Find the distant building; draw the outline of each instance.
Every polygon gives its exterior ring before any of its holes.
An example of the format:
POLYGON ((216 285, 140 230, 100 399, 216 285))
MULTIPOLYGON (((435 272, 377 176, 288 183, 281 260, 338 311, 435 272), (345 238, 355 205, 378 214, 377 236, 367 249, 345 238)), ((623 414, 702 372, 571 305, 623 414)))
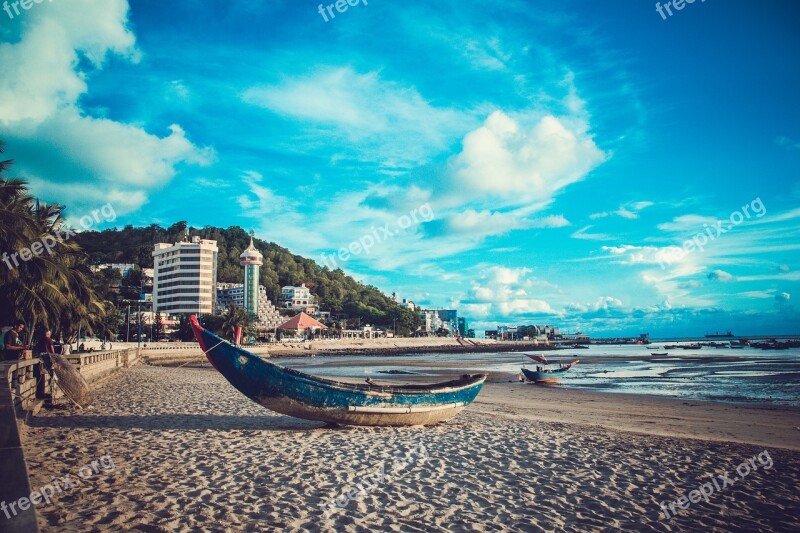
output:
POLYGON ((424 335, 434 335, 442 329, 447 330, 448 335, 458 331, 458 323, 457 310, 437 310, 423 309, 416 307, 421 323, 420 330, 417 332, 424 335))
POLYGON ((93 265, 89 268, 93 272, 97 272, 108 269, 113 269, 119 271, 122 277, 128 276, 128 273, 136 268, 136 264, 118 263, 101 263, 103 264, 93 265))
MULTIPOLYGON (((285 320, 267 296, 266 289, 263 285, 259 285, 258 292, 258 304, 255 312, 258 322, 257 326, 259 330, 268 330, 273 329, 279 325, 285 320)), ((217 283, 217 290, 216 313, 220 314, 231 304, 244 308, 245 302, 245 289, 244 284, 224 283, 217 283)))
POLYGON ((466 317, 457 317, 457 325, 458 331, 460 336, 464 337, 468 337, 468 323, 466 317))
POLYGON ((535 327, 537 331, 537 336, 546 336, 548 339, 552 340, 560 336, 560 332, 558 327, 547 325, 537 325, 533 327, 535 327))
POLYGON ((315 299, 304 283, 299 286, 286 286, 282 287, 280 297, 280 304, 281 308, 288 309, 299 312, 304 312, 310 315, 314 316, 318 313, 318 308, 315 304, 315 299))
POLYGON ((190 242, 181 242, 173 244, 157 243, 152 254, 154 258, 153 293, 153 311, 171 314, 191 313, 202 314, 213 314, 216 296, 217 262, 218 247, 215 240, 202 240, 195 236, 190 242))
POLYGON ((401 305, 406 308, 412 310, 410 311, 415 311, 417 307, 415 303, 414 302, 409 300, 403 299, 401 305))

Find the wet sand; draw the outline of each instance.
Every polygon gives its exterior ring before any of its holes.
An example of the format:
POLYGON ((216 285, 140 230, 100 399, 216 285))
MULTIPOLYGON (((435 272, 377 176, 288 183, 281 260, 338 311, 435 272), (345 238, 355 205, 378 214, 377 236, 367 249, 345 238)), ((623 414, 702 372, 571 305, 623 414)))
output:
POLYGON ((55 476, 76 475, 82 467, 108 454, 115 469, 102 470, 38 507, 42 531, 130 530, 147 532, 205 530, 232 531, 602 531, 610 528, 643 531, 680 531, 690 529, 796 531, 800 526, 800 496, 795 489, 800 478, 800 429, 799 410, 751 408, 566 390, 508 383, 489 383, 474 404, 451 421, 427 428, 334 428, 273 413, 239 395, 216 371, 139 366, 119 374, 98 387, 96 406, 82 413, 65 410, 46 411, 28 421, 24 443, 34 488, 48 484, 55 476), (727 471, 736 483, 714 493, 667 520, 658 504, 672 502, 727 471), (408 453, 410 464, 371 488, 362 481, 383 466, 386 474, 408 453), (740 479, 734 469, 751 458, 756 469, 740 479), (339 496, 340 505, 327 517, 321 506, 339 496), (342 496, 359 481, 366 490, 352 492, 353 502, 342 496), (766 451, 773 464, 769 469, 756 458, 766 451), (413 456, 422 445, 428 457, 413 456))

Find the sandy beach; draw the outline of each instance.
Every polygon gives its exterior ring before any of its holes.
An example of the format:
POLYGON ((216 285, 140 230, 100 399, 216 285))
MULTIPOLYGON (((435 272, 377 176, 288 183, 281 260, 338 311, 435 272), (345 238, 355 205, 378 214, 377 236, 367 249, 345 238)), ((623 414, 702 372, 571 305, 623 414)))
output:
POLYGON ((333 428, 276 414, 244 398, 213 370, 138 366, 108 380, 98 388, 96 405, 82 414, 65 409, 46 411, 28 421, 23 438, 34 489, 70 474, 76 486, 64 488, 38 510, 42 531, 132 530, 137 531, 319 531, 600 531, 612 529, 675 531, 690 529, 792 531, 800 527, 800 497, 795 490, 800 474, 800 413, 795 409, 761 409, 562 390, 500 383, 489 384, 475 403, 451 421, 428 428, 333 428), (727 472, 735 483, 719 490, 682 511, 677 499, 727 472), (678 514, 668 521, 658 504, 673 504, 678 514), (743 461, 751 471, 741 478, 735 470, 743 461), (556 409, 540 410, 546 394, 556 409))

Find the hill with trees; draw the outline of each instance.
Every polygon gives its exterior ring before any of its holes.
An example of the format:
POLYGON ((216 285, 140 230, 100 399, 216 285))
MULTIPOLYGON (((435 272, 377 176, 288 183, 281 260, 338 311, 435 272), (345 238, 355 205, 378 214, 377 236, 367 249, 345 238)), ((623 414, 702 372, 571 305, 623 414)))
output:
MULTIPOLYGON (((271 242, 254 239, 255 246, 264 255, 264 263, 260 271, 260 283, 265 286, 268 297, 277 304, 282 286, 306 284, 317 298, 322 310, 351 319, 353 325, 358 323, 392 327, 395 320, 399 334, 407 334, 416 330, 419 320, 416 314, 398 304, 375 287, 358 282, 339 269, 331 270, 271 242)), ((91 263, 132 263, 142 268, 153 268, 152 251, 156 242, 174 243, 182 240, 187 229, 190 237, 198 236, 203 239, 215 240, 219 249, 218 260, 218 282, 242 283, 243 270, 239 263, 239 256, 249 244, 250 236, 244 229, 234 226, 226 229, 214 227, 192 228, 182 221, 165 228, 155 224, 145 227, 127 226, 121 229, 82 232, 73 239, 89 256, 91 263)))

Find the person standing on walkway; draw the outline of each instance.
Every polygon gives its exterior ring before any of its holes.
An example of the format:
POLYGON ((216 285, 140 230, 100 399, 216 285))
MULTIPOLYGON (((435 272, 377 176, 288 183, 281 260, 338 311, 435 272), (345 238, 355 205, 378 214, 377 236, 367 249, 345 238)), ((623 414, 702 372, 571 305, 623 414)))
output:
POLYGON ((5 346, 3 359, 6 361, 12 361, 25 358, 25 351, 28 347, 21 342, 20 334, 24 331, 25 325, 22 320, 17 320, 12 328, 5 334, 4 341, 5 346))
POLYGON ((46 330, 43 337, 38 344, 36 349, 37 355, 43 353, 47 353, 51 354, 55 353, 54 348, 54 344, 52 338, 52 334, 50 330, 46 330))

